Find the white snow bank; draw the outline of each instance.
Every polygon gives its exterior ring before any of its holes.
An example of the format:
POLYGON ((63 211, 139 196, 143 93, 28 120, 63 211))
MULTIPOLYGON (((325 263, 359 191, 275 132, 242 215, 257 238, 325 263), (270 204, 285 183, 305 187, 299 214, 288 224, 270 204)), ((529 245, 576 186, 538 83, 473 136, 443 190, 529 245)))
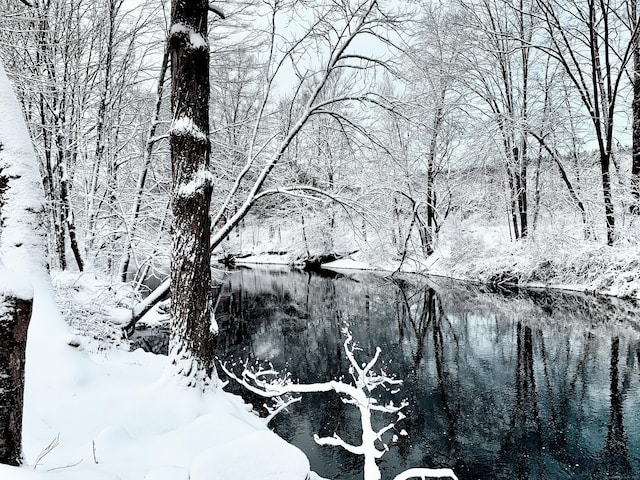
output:
POLYGON ((128 352, 113 350, 106 354, 89 356, 66 347, 70 352, 55 359, 39 358, 31 360, 27 378, 24 445, 26 463, 33 464, 40 453, 54 438, 58 438, 59 445, 40 460, 36 469, 5 469, 0 477, 7 480, 44 478, 63 479, 113 479, 174 478, 237 480, 256 477, 246 471, 257 468, 245 459, 259 459, 260 478, 303 480, 309 472, 309 464, 304 454, 266 429, 263 423, 248 411, 248 407, 239 399, 221 391, 213 391, 203 394, 194 389, 183 388, 169 377, 162 377, 168 359, 140 351, 128 352), (34 374, 35 369, 49 371, 61 369, 67 373, 63 376, 59 374, 54 382, 46 382, 42 373, 34 374))
POLYGON ((190 480, 204 480, 240 478, 246 479, 277 480, 288 478, 296 478, 305 479, 309 472, 309 466, 307 458, 301 452, 294 454, 292 447, 281 439, 274 441, 270 432, 266 431, 257 431, 247 435, 243 436, 218 447, 203 451, 192 463, 190 473, 190 480), (247 461, 247 452, 251 452, 249 461, 247 461))
POLYGON ((425 273, 459 279, 492 284, 516 284, 521 286, 578 291, 619 297, 640 299, 640 246, 624 244, 608 246, 591 241, 573 239, 569 240, 541 236, 537 238, 529 238, 515 242, 497 242, 469 241, 465 248, 437 249, 434 255, 437 259, 426 269, 425 273))
MULTIPOLYGON (((287 480, 304 480, 309 473, 309 464, 304 454, 269 431, 239 398, 216 389, 205 393, 181 386, 179 381, 167 374, 167 357, 150 354, 139 350, 132 352, 111 348, 106 349, 95 342, 72 336, 70 331, 62 322, 50 290, 37 285, 27 353, 23 445, 26 466, 19 468, 0 466, 0 479, 5 480, 184 480, 267 478, 287 480), (53 440, 55 447, 40 459, 41 454, 53 440), (80 348, 67 345, 71 340, 80 348)), ((87 285, 79 285, 77 295, 81 298, 89 295, 87 285)), ((79 278, 91 283, 86 275, 79 278)), ((58 281, 58 287, 66 283, 58 281)))
POLYGON ((279 255, 263 253, 264 254, 258 254, 241 257, 235 259, 235 264, 241 265, 242 264, 253 264, 276 265, 289 265, 291 262, 291 255, 279 255))
POLYGON ((4 480, 121 480, 116 475, 107 473, 97 472, 78 466, 71 469, 63 469, 58 471, 48 472, 44 472, 28 469, 12 467, 0 464, 0 477, 4 480))

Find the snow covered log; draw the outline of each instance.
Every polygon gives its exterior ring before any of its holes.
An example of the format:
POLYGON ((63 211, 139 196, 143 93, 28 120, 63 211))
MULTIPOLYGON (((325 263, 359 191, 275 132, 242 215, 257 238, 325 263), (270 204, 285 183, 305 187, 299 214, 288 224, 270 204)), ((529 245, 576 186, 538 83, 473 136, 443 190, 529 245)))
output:
POLYGON ((300 257, 294 261, 294 266, 306 271, 316 271, 320 270, 323 264, 342 259, 357 252, 357 250, 344 253, 330 253, 300 257))

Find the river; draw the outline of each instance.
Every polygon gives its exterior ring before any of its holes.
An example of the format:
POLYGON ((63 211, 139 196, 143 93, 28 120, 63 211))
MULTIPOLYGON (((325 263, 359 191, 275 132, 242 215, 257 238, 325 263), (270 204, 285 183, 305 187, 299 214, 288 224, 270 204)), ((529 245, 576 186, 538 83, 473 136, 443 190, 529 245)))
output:
MULTIPOLYGON (((382 275, 361 272, 317 274, 278 268, 239 269, 224 275, 216 312, 220 327, 219 356, 229 359, 267 361, 302 383, 323 382, 349 375, 342 328, 347 324, 360 348, 358 359, 368 361, 379 346, 382 351, 378 364, 404 382, 394 399, 407 399, 406 417, 395 425, 398 439, 379 461, 384 479, 391 479, 403 469, 414 467, 452 467, 460 479, 640 479, 640 310, 636 305, 615 299, 597 300, 593 297, 556 292, 493 292, 481 287, 417 277, 390 280, 382 275)), ((335 393, 308 394, 272 421, 273 430, 308 454, 313 470, 330 479, 362 479, 362 459, 339 448, 314 444, 313 435, 330 436, 335 432, 348 441, 358 443, 359 419, 356 407, 343 403, 335 393)), ((377 412, 376 425, 381 426, 396 418, 392 415, 377 412)), ((247 400, 259 406, 263 402, 247 395, 247 400)), ((240 391, 230 383, 229 390, 240 391)))

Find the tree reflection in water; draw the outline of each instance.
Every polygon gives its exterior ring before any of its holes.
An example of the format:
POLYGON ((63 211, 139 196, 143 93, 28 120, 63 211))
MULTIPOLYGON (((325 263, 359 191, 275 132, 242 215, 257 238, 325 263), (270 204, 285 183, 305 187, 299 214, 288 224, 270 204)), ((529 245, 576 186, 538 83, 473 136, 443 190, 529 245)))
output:
MULTIPOLYGON (((551 293, 497 293, 449 282, 404 278, 391 281, 379 275, 359 274, 320 276, 305 272, 264 270, 237 270, 226 277, 217 313, 221 329, 220 355, 271 361, 277 369, 290 371, 293 377, 305 382, 326 381, 348 373, 341 342, 341 326, 346 320, 365 354, 371 355, 379 345, 388 364, 387 369, 406 381, 402 388, 410 404, 406 419, 398 425, 409 433, 382 458, 383 477, 390 478, 405 468, 421 466, 451 466, 461 479, 531 479, 640 478, 640 375, 639 308, 618 301, 597 302, 590 297, 551 293)), ((307 452, 315 471, 328 478, 361 479, 361 460, 343 451, 315 445, 311 435, 353 431, 360 421, 333 395, 310 396, 274 420, 274 430, 307 452)))
POLYGON ((531 327, 523 325, 519 320, 516 324, 516 364, 514 372, 514 405, 510 415, 509 426, 505 434, 499 454, 499 463, 505 475, 511 474, 513 478, 523 479, 534 478, 546 478, 546 470, 542 455, 543 441, 543 431, 538 404, 534 366, 533 335, 531 327))
POLYGON ((623 410, 623 398, 619 383, 619 360, 620 338, 615 336, 611 341, 610 382, 610 408, 609 421, 607 427, 607 434, 603 448, 598 456, 595 470, 591 478, 596 479, 605 478, 610 479, 631 480, 639 477, 634 474, 629 458, 629 452, 624 425, 623 410))

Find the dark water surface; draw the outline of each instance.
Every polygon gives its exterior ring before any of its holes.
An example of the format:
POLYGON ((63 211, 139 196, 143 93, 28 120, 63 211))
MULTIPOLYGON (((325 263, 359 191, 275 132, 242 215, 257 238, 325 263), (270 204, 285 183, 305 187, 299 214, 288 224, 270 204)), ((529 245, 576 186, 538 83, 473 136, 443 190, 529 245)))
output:
MULTIPOLYGON (((379 462, 386 480, 411 467, 452 467, 460 479, 640 479, 640 315, 635 305, 619 301, 598 302, 589 297, 557 293, 499 294, 449 282, 417 279, 391 281, 379 275, 359 273, 320 276, 311 273, 270 269, 244 269, 227 274, 217 309, 221 333, 219 348, 222 356, 266 360, 303 383, 326 381, 349 374, 343 347, 342 325, 347 322, 362 350, 360 359, 366 362, 380 345, 385 369, 405 381, 396 399, 407 398, 406 418, 397 424, 397 431, 407 430, 379 462)), ((357 409, 341 402, 337 394, 311 394, 272 421, 273 430, 308 454, 313 470, 330 479, 362 479, 362 460, 337 447, 315 445, 312 435, 331 436, 334 431, 345 439, 357 442, 360 431, 357 409)), ((379 427, 393 420, 393 415, 378 413, 379 427)))

